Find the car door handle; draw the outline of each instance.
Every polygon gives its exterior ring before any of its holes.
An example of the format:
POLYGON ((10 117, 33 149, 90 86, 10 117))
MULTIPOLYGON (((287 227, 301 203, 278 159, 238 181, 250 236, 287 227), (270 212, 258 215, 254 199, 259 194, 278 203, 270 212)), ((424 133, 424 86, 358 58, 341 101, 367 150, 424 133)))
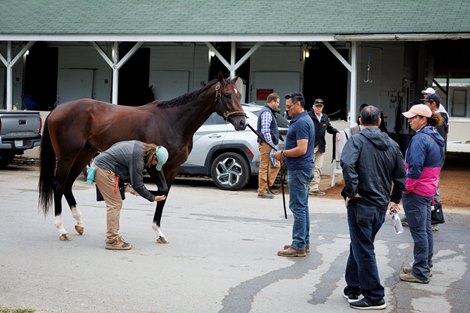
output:
POLYGON ((219 138, 223 136, 219 134, 218 134, 212 134, 207 137, 209 138, 219 138))

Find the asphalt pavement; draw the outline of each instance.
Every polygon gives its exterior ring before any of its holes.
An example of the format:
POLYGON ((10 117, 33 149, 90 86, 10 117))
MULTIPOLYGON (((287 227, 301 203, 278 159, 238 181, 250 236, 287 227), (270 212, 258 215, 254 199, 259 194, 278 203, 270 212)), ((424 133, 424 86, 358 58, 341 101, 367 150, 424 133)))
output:
MULTIPOLYGON (((131 251, 109 251, 104 249, 105 229, 105 210, 103 202, 96 202, 94 187, 81 180, 75 182, 74 191, 84 220, 85 232, 83 237, 75 233, 73 219, 64 199, 64 224, 74 238, 69 242, 59 241, 52 214, 45 217, 37 208, 38 168, 34 165, 14 165, 0 172, 0 306, 30 308, 43 312, 149 312, 180 313, 189 312, 260 313, 355 312, 343 297, 344 271, 349 249, 349 238, 345 208, 342 201, 311 197, 311 253, 305 258, 277 257, 276 252, 291 241, 292 214, 284 219, 280 194, 272 200, 257 198, 255 189, 232 192, 220 190, 207 183, 179 182, 173 185, 162 217, 162 229, 171 243, 164 245, 155 243, 156 236, 151 227, 155 206, 142 198, 127 195, 121 215, 121 234, 135 246, 131 251)), ((386 289, 387 308, 383 312, 430 312, 447 313, 468 312, 470 303, 469 246, 470 215, 464 210, 446 208, 446 221, 434 235, 435 249, 433 276, 427 285, 401 282, 398 276, 403 265, 408 266, 412 258, 412 239, 407 228, 399 236, 393 232, 391 219, 387 218, 376 240, 376 253, 382 282, 386 289)))

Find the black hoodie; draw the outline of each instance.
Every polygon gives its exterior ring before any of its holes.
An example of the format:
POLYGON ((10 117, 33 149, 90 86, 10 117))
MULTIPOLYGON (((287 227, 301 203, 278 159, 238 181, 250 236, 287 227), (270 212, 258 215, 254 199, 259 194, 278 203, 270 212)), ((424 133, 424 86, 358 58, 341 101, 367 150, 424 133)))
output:
POLYGON ((381 132, 379 128, 365 128, 358 134, 351 137, 347 142, 343 150, 341 158, 341 165, 345 182, 345 186, 342 192, 343 197, 360 197, 359 202, 376 207, 381 210, 386 210, 390 200, 396 203, 400 202, 402 193, 405 189, 405 182, 406 172, 404 160, 397 143, 390 138, 387 134, 381 132))

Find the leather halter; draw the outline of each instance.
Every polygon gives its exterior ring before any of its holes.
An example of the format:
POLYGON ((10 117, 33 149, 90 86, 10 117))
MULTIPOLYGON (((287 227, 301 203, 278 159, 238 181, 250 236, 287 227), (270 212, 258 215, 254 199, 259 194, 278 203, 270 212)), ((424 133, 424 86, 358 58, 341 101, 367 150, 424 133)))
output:
MULTIPOLYGON (((244 111, 229 111, 225 105, 223 104, 226 110, 227 109, 223 114, 224 119, 227 121, 229 117, 233 115, 238 116, 245 116, 246 118, 246 115, 244 111)), ((220 91, 221 85, 219 81, 215 87, 216 94, 215 95, 215 102, 216 104, 221 101, 221 93, 220 91)))

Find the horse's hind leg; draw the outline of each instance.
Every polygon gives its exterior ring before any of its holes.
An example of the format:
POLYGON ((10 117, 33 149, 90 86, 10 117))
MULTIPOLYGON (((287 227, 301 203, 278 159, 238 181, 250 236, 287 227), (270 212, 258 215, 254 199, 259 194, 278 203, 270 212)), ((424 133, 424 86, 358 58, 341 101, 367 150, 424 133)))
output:
MULTIPOLYGON (((54 223, 60 234, 59 239, 65 241, 72 240, 71 236, 64 227, 62 217, 62 196, 65 195, 67 202, 72 210, 75 219, 80 216, 80 212, 71 208, 76 208, 76 202, 74 197, 72 193, 72 187, 74 180, 76 176, 70 176, 74 173, 72 172, 74 160, 73 159, 63 160, 63 159, 58 161, 57 165, 56 178, 56 184, 54 192, 55 208, 55 218, 54 223)), ((80 223, 81 227, 81 221, 79 217, 80 223)))
POLYGON ((82 150, 75 160, 74 164, 71 169, 68 178, 64 191, 64 195, 71 210, 72 215, 76 222, 75 227, 76 232, 80 235, 83 235, 84 229, 83 222, 81 216, 82 215, 80 210, 77 206, 77 201, 76 201, 72 191, 72 187, 75 180, 82 171, 86 164, 91 160, 92 156, 96 153, 95 149, 90 148, 82 150))
POLYGON ((71 235, 67 232, 63 224, 61 212, 62 210, 62 205, 61 201, 63 193, 63 192, 60 187, 57 187, 55 191, 54 191, 55 213, 54 223, 60 234, 58 238, 62 241, 68 241, 72 240, 72 239, 71 235))
POLYGON ((77 203, 73 195, 72 190, 72 185, 67 185, 64 191, 64 195, 71 210, 73 218, 74 218, 76 222, 75 227, 76 232, 80 235, 83 235, 84 231, 84 228, 81 216, 82 215, 80 210, 77 206, 77 203))

